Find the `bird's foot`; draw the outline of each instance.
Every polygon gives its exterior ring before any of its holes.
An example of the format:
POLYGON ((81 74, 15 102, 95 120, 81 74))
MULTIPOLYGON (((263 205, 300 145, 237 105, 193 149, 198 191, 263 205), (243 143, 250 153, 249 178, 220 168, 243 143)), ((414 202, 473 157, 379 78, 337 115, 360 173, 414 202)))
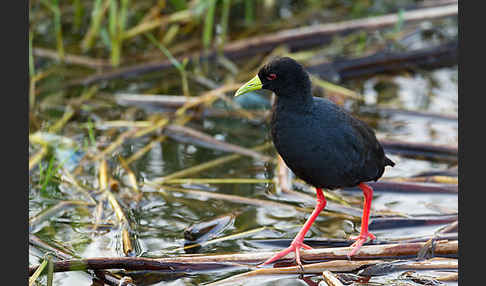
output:
POLYGON ((303 243, 303 238, 302 240, 294 239, 289 247, 277 253, 263 263, 258 266, 261 266, 266 265, 274 262, 283 257, 289 253, 293 251, 295 252, 295 258, 296 262, 300 267, 302 270, 302 264, 300 258, 300 248, 308 249, 312 249, 313 248, 303 243))
POLYGON ((374 234, 367 232, 364 233, 360 233, 360 235, 353 237, 351 237, 351 239, 356 240, 351 246, 352 248, 351 252, 347 255, 348 257, 349 258, 358 252, 358 251, 361 247, 367 240, 368 238, 371 240, 377 239, 376 238, 374 234))

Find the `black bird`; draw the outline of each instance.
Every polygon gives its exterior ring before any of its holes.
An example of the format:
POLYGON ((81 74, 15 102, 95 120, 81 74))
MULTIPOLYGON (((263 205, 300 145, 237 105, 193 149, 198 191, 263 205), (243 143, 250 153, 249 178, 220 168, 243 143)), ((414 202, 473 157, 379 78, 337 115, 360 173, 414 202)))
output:
POLYGON ((326 99, 312 96, 311 91, 311 82, 308 74, 300 63, 288 57, 281 57, 273 60, 261 68, 256 76, 236 91, 235 96, 259 89, 265 89, 273 91, 276 96, 271 119, 271 133, 273 142, 278 152, 289 168, 299 177, 316 188, 317 198, 317 204, 313 212, 288 248, 276 254, 261 265, 274 262, 294 250, 297 264, 302 265, 300 259, 299 248, 312 249, 303 243, 304 237, 314 221, 325 206, 326 202, 322 189, 333 189, 358 186, 364 191, 364 203, 361 230, 348 256, 354 255, 368 238, 375 239, 374 235, 368 232, 368 223, 373 189, 364 182, 378 180, 382 175, 386 166, 394 166, 394 162, 385 156, 383 148, 376 138, 374 131, 363 122, 353 117, 339 106, 326 99))

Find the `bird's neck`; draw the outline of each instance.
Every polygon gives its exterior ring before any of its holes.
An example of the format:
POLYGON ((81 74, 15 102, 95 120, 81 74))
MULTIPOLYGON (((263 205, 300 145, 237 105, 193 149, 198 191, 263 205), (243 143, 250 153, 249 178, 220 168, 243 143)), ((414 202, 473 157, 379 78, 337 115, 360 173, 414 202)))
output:
POLYGON ((277 110, 283 110, 297 112, 307 112, 311 108, 313 99, 311 94, 306 92, 307 93, 298 93, 290 95, 280 94, 276 96, 276 102, 275 102, 277 110))

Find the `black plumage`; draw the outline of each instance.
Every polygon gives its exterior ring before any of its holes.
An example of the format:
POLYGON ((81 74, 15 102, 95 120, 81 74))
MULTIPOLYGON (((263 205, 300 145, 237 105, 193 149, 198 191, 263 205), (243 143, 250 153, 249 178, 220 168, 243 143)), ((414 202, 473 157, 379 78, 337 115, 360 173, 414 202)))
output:
POLYGON ((273 107, 271 126, 271 133, 274 144, 278 152, 289 168, 301 179, 318 188, 334 189, 344 187, 352 187, 367 181, 375 181, 382 176, 385 166, 394 166, 393 162, 385 156, 384 151, 377 139, 373 130, 360 120, 352 116, 339 106, 327 99, 311 96, 311 82, 307 73, 301 65, 291 58, 285 57, 273 61, 261 69, 258 75, 262 83, 262 89, 268 89, 274 91, 276 95, 276 101, 273 107), (270 73, 278 76, 272 80, 267 79, 270 73))
POLYGON ((289 168, 299 177, 316 188, 317 203, 314 210, 288 248, 277 253, 262 264, 268 264, 278 260, 291 252, 295 252, 296 262, 301 266, 300 255, 300 248, 311 249, 303 243, 305 235, 319 214, 326 207, 326 200, 322 188, 331 189, 358 186, 363 190, 364 197, 363 212, 361 230, 348 256, 353 256, 368 239, 377 238, 368 231, 368 227, 373 191, 365 182, 379 179, 383 174, 386 166, 394 166, 394 162, 387 158, 382 147, 378 141, 373 130, 360 120, 355 118, 343 109, 329 100, 312 96, 311 89, 311 82, 309 76, 303 67, 293 59, 286 57, 273 60, 261 68, 256 76, 240 88, 235 95, 237 96, 253 90, 264 89, 273 91, 276 96, 276 101, 273 106, 271 125, 271 133, 274 144, 278 152, 289 168))

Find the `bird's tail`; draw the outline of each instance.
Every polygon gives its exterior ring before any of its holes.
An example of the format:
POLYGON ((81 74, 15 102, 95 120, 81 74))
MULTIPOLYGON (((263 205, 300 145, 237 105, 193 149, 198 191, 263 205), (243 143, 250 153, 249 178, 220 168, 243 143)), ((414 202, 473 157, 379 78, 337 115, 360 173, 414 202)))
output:
POLYGON ((395 164, 394 162, 387 157, 385 155, 385 166, 389 165, 389 166, 393 167, 395 164))

